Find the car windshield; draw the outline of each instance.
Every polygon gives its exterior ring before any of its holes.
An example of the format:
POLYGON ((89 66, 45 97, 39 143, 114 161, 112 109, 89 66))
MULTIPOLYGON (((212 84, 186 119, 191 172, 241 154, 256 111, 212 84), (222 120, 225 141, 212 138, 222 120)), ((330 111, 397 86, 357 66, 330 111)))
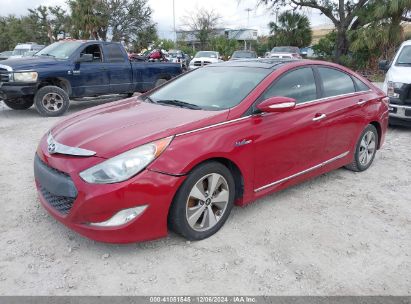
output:
POLYGON ((56 42, 46 47, 40 51, 35 54, 35 56, 48 56, 53 57, 59 59, 67 59, 84 43, 80 41, 63 41, 61 42, 56 42))
POLYGON ((272 71, 268 69, 242 67, 209 67, 195 70, 173 81, 151 94, 147 96, 150 101, 161 103, 161 101, 177 101, 192 105, 207 110, 223 110, 236 106, 272 71))
POLYGON ((274 47, 271 52, 274 53, 300 53, 298 48, 294 47, 274 47))
POLYGON ((216 52, 206 51, 202 51, 198 52, 195 56, 195 58, 205 57, 212 58, 217 58, 217 56, 216 52))
POLYGON ((411 65, 411 46, 404 46, 401 51, 396 62, 396 64, 401 65, 411 65))
POLYGON ((25 54, 25 53, 29 51, 29 49, 15 49, 14 51, 13 49, 12 55, 15 56, 21 56, 25 54))
POLYGON ((256 54, 253 52, 251 52, 237 51, 233 53, 232 58, 256 58, 256 54))

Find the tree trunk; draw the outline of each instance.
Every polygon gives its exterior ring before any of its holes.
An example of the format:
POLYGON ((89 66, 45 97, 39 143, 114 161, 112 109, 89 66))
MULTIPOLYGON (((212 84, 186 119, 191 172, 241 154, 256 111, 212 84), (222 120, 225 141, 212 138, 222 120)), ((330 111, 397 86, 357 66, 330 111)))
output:
POLYGON ((336 62, 341 63, 341 56, 349 54, 348 53, 348 48, 349 48, 347 36, 347 29, 345 28, 337 28, 336 48, 335 57, 336 62))

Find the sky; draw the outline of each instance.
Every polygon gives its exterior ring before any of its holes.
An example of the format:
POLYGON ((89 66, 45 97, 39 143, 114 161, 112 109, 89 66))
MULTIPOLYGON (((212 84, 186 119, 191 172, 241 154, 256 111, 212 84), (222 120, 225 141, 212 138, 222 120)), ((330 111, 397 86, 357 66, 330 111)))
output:
MULTIPOLYGON (((175 0, 175 12, 176 28, 179 29, 184 22, 184 17, 194 13, 200 8, 211 9, 221 16, 220 27, 231 28, 248 28, 257 29, 259 35, 267 35, 269 31, 267 25, 271 21, 275 21, 275 15, 268 11, 266 7, 256 7, 256 0, 241 0, 239 5, 238 0, 175 0), (251 9, 248 15, 247 9, 251 9)), ((159 36, 162 38, 173 39, 174 35, 173 28, 173 0, 148 0, 148 3, 153 10, 153 21, 157 23, 159 36)), ((42 5, 60 5, 67 8, 66 0, 0 0, 0 15, 4 16, 9 14, 22 15, 26 14, 28 8, 33 8, 42 5)), ((317 12, 313 10, 304 10, 305 13, 309 18, 313 27, 322 26, 329 23, 328 19, 317 12)))

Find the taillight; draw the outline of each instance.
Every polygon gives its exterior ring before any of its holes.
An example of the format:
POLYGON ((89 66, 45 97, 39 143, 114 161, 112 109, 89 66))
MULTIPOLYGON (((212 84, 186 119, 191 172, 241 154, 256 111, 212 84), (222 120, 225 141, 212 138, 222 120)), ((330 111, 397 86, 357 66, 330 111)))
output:
POLYGON ((294 54, 293 52, 292 57, 297 58, 301 58, 301 56, 299 54, 295 53, 294 54))

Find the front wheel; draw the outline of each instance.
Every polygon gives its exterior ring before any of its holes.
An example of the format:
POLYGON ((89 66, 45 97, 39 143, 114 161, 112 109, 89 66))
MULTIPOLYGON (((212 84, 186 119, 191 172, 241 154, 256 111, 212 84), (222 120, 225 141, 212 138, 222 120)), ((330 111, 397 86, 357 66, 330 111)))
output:
POLYGON ((190 240, 200 240, 209 237, 218 231, 224 224, 230 213, 234 203, 235 183, 232 175, 228 168, 217 162, 209 162, 201 165, 194 169, 188 176, 178 191, 169 212, 169 225, 171 229, 190 240))
POLYGON ((350 164, 346 166, 346 168, 353 171, 358 172, 364 171, 370 167, 375 157, 376 152, 379 139, 378 133, 375 127, 370 124, 365 128, 360 137, 356 145, 354 156, 354 160, 350 164))
POLYGON ((69 107, 69 96, 64 90, 59 87, 55 86, 45 86, 38 90, 35 96, 34 100, 35 104, 37 110, 40 115, 45 116, 54 117, 63 115, 67 111, 69 107))
POLYGON ((23 97, 15 99, 7 100, 3 100, 4 103, 10 108, 16 110, 25 110, 30 108, 34 103, 33 97, 31 96, 27 97, 23 97))

